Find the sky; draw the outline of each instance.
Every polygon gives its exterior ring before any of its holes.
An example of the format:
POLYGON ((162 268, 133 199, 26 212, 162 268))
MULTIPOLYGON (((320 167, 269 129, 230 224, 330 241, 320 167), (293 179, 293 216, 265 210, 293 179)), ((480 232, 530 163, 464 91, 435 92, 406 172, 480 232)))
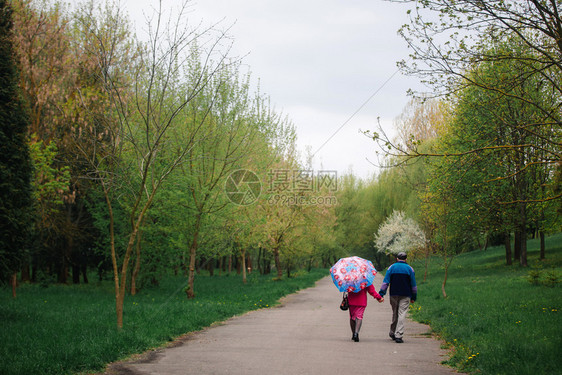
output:
MULTIPOLYGON (((358 177, 368 178, 377 172, 376 144, 360 131, 375 130, 379 121, 388 132, 392 132, 394 120, 401 113, 408 102, 407 89, 420 89, 421 85, 415 78, 402 75, 395 66, 397 61, 407 58, 409 52, 405 42, 397 33, 400 26, 407 22, 407 5, 377 0, 195 0, 191 4, 189 16, 195 23, 212 24, 220 21, 221 27, 228 28, 234 43, 231 52, 233 56, 243 56, 243 64, 248 67, 254 83, 259 81, 261 92, 269 96, 276 111, 288 116, 296 129, 298 147, 304 156, 307 146, 313 155, 313 170, 318 171, 337 171, 338 176, 351 171, 358 177)), ((139 28, 145 24, 143 14, 150 14, 155 0, 122 0, 122 4, 139 28)), ((164 8, 177 5, 180 0, 163 0, 164 8)))

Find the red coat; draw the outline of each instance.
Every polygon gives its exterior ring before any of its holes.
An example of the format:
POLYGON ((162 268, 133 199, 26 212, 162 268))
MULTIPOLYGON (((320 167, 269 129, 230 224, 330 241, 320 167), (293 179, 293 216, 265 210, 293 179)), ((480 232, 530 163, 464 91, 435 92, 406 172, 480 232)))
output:
POLYGON ((348 293, 348 301, 349 305, 356 306, 367 306, 367 292, 372 295, 375 299, 379 300, 382 298, 376 290, 372 284, 364 289, 356 293, 352 292, 348 293))

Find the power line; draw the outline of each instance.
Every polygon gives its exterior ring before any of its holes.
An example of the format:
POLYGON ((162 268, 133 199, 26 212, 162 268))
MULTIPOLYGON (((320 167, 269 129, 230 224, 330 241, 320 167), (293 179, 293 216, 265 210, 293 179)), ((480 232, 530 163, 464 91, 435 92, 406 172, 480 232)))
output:
POLYGON ((342 128, 354 118, 356 114, 362 110, 364 106, 368 104, 372 99, 381 89, 385 87, 388 82, 392 80, 392 78, 401 70, 397 69, 381 86, 377 88, 375 92, 362 104, 358 108, 332 135, 311 155, 314 157, 332 138, 340 132, 342 128))

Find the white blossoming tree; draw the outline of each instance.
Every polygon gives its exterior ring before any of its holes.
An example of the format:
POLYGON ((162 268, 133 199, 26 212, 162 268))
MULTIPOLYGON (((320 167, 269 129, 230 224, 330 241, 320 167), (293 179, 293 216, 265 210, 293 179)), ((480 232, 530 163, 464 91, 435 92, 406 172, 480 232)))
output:
POLYGON ((417 222, 410 218, 406 218, 404 212, 395 210, 379 227, 374 240, 377 251, 387 254, 395 255, 402 251, 407 253, 412 250, 420 248, 424 246, 426 241, 425 235, 417 222))

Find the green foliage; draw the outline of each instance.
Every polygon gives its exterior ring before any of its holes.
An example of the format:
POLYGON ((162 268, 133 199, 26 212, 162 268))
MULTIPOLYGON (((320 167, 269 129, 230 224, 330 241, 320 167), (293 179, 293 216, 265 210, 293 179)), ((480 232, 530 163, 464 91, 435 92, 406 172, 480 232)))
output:
POLYGON ((6 280, 17 269, 20 261, 24 256, 30 235, 32 218, 31 206, 32 198, 31 181, 32 168, 27 140, 28 110, 22 100, 20 91, 17 85, 18 76, 12 40, 12 9, 8 1, 0 0, 0 7, 0 220, 2 224, 0 228, 0 281, 6 280))
POLYGON ((399 64, 404 72, 419 77, 433 88, 432 92, 420 96, 425 104, 426 97, 442 97, 449 116, 424 116, 426 105, 421 105, 421 111, 405 111, 405 123, 399 125, 396 139, 389 138, 381 127, 370 134, 391 163, 397 166, 426 157, 431 161, 426 165, 427 189, 422 189, 423 206, 416 214, 422 216, 426 233, 435 247, 430 250, 453 254, 483 246, 491 237, 509 238, 510 233, 516 232, 516 255, 522 265, 526 265, 525 237, 530 228, 543 232, 559 230, 560 186, 556 169, 560 169, 560 141, 562 134, 560 104, 560 46, 558 34, 547 31, 562 26, 558 2, 497 2, 426 0, 419 2, 406 0, 417 10, 410 13, 410 21, 398 31, 412 48, 410 59, 399 64))
POLYGON ((32 160, 34 173, 33 184, 33 197, 42 217, 47 217, 56 213, 56 207, 63 205, 63 195, 68 192, 70 180, 70 168, 66 166, 57 167, 56 163, 56 159, 58 151, 56 144, 54 143, 45 144, 42 140, 37 140, 35 136, 32 136, 32 141, 30 144, 30 152, 32 160))
POLYGON ((556 286, 561 280, 560 273, 556 270, 552 270, 544 271, 539 269, 535 269, 528 272, 528 274, 526 278, 529 283, 536 286, 541 285, 552 287, 556 286))
MULTIPOLYGON (((554 214, 554 203, 545 198, 552 195, 553 156, 557 155, 555 141, 558 135, 557 127, 542 126, 550 121, 547 115, 538 108, 554 108, 558 105, 549 95, 545 95, 537 76, 520 81, 520 72, 531 63, 533 52, 515 38, 508 35, 479 47, 490 55, 509 56, 513 58, 480 62, 465 73, 465 78, 454 98, 454 113, 445 130, 435 141, 434 152, 441 157, 430 160, 428 171, 428 188, 424 208, 436 229, 435 237, 442 246, 446 243, 454 253, 475 249, 490 236, 504 236, 514 231, 522 235, 526 234, 531 222, 542 231, 555 227, 557 220, 554 214), (541 144, 541 147, 528 147, 532 144, 541 144)), ((526 264, 526 256, 522 251, 521 263, 526 264)))
POLYGON ((416 216, 419 204, 417 197, 417 192, 413 187, 420 183, 420 176, 424 175, 417 164, 400 168, 385 169, 377 176, 365 181, 358 179, 352 175, 343 176, 339 182, 337 195, 338 205, 336 209, 337 222, 336 229, 336 239, 338 247, 341 251, 342 256, 356 255, 372 259, 377 269, 384 269, 390 262, 386 255, 376 251, 374 244, 374 235, 378 230, 381 224, 391 215, 394 210, 400 210, 416 216))
POLYGON ((541 277, 541 271, 539 270, 532 270, 528 272, 527 279, 532 285, 538 285, 541 277))
MULTIPOLYGON (((419 299, 411 307, 410 313, 415 320, 428 324, 446 343, 451 350, 451 358, 446 362, 462 371, 499 375, 516 374, 524 375, 556 373, 562 364, 559 352, 562 342, 562 302, 560 285, 547 286, 542 283, 533 285, 528 282, 529 270, 520 266, 508 267, 503 264, 503 248, 497 247, 482 251, 476 251, 457 256, 450 268, 448 283, 448 299, 441 296, 442 270, 437 262, 431 262, 427 282, 419 284, 419 299)), ((538 261, 539 240, 528 241, 530 265, 545 270, 547 274, 558 274, 562 268, 562 233, 547 238, 548 260, 538 261)), ((423 267, 420 261, 412 263, 414 267, 423 267)))
MULTIPOLYGON (((115 4, 79 4, 71 10, 58 2, 15 1, 18 29, 14 37, 23 72, 20 83, 32 109, 32 143, 35 166, 35 194, 40 220, 37 249, 33 249, 32 275, 59 272, 59 281, 65 282, 69 267, 84 261, 91 268, 107 269, 113 260, 110 253, 114 246, 116 267, 121 269, 128 258, 128 274, 138 258, 141 265, 135 284, 140 288, 155 283, 168 272, 188 269, 191 248, 198 267, 230 255, 237 259, 244 253, 269 271, 273 257, 266 245, 270 238, 255 226, 278 222, 266 218, 267 214, 285 217, 288 211, 276 210, 260 215, 250 208, 245 213, 230 205, 224 190, 226 177, 233 171, 244 167, 264 176, 274 163, 285 163, 298 170, 295 129, 288 119, 274 110, 268 97, 252 87, 250 74, 243 72, 243 62, 225 55, 227 36, 214 28, 207 29, 199 37, 183 17, 178 15, 178 34, 164 36, 163 24, 155 24, 150 43, 142 43, 133 32, 127 17, 115 4), (216 38, 216 43, 199 43, 198 38, 216 38), (254 220, 247 221, 245 215, 249 212, 254 220)), ((280 252, 284 263, 293 270, 303 266, 309 267, 324 256, 320 253, 337 247, 330 241, 329 220, 315 213, 307 216, 300 212, 299 220, 289 224, 280 252)), ((177 16, 162 7, 160 16, 177 16)), ((331 210, 325 216, 332 219, 331 210)), ((42 279, 52 280, 51 274, 42 279)))
POLYGON ((0 332, 0 356, 11 360, 0 362, 0 373, 5 375, 89 373, 102 371, 106 364, 163 345, 186 333, 199 330, 211 324, 248 311, 275 306, 281 297, 312 285, 327 274, 326 269, 315 269, 310 272, 299 271, 298 276, 280 281, 254 273, 249 276, 247 284, 243 284, 241 277, 232 274, 218 277, 198 276, 198 294, 196 300, 187 300, 183 291, 187 281, 183 278, 169 276, 163 279, 159 288, 146 289, 143 293, 127 298, 124 305, 126 325, 119 331, 115 329, 113 284, 109 281, 93 285, 70 286, 58 285, 46 289, 35 285, 22 285, 17 300, 12 300, 7 289, 0 289, 0 319, 3 323, 3 328, 0 332))
POLYGON ((561 280, 560 272, 556 271, 548 271, 546 275, 545 279, 543 282, 544 285, 552 287, 556 286, 561 280))

